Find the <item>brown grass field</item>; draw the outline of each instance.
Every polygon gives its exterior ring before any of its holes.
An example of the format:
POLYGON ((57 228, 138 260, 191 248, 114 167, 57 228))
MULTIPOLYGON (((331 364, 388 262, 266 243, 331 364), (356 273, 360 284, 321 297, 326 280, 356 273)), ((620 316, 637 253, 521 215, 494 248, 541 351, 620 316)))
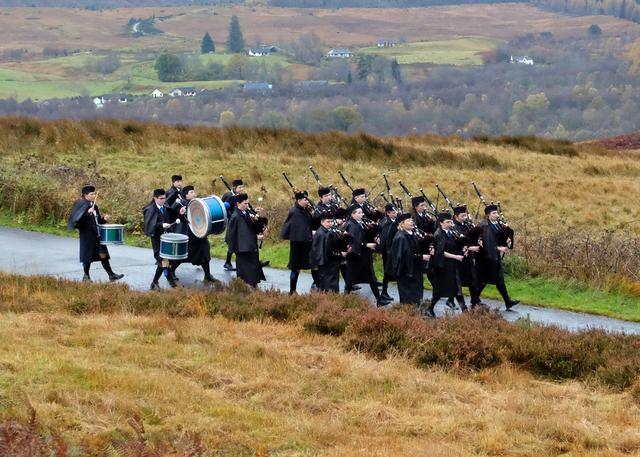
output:
MULTIPOLYGON (((417 368, 399 352, 379 361, 357 352, 346 351, 341 339, 304 330, 299 319, 244 318, 241 296, 228 305, 214 295, 177 293, 173 294, 134 293, 121 286, 84 285, 41 278, 30 280, 2 275, 3 304, 0 323, 0 451, 9 436, 11 420, 27 424, 30 404, 36 412, 36 424, 27 435, 51 435, 67 445, 68 455, 187 456, 221 455, 344 456, 428 455, 433 456, 636 456, 640 451, 640 383, 624 391, 609 390, 597 384, 545 381, 507 364, 481 370, 417 368), (206 312, 214 305, 236 315, 235 321, 206 312), (143 423, 143 436, 133 433, 143 423), (195 444, 207 451, 195 454, 195 444)), ((271 310, 295 309, 296 298, 254 294, 246 299, 247 316, 265 300, 283 301, 271 310)), ((299 298, 301 308, 313 302, 313 298, 299 298)), ((23 450, 12 455, 32 457, 23 450)))
POLYGON ((258 7, 254 8, 241 7, 138 8, 109 10, 95 12, 78 9, 38 8, 0 8, 0 48, 24 48, 38 52, 47 47, 89 50, 164 49, 162 48, 193 50, 207 30, 217 44, 226 42, 230 17, 234 14, 239 17, 246 41, 251 44, 257 40, 269 43, 290 41, 301 34, 313 32, 328 46, 370 46, 379 37, 403 38, 409 41, 444 39, 466 36, 476 36, 506 40, 527 32, 536 33, 550 31, 557 36, 584 36, 589 25, 597 21, 605 35, 616 36, 640 30, 640 26, 632 22, 605 16, 570 17, 548 12, 523 4, 501 4, 497 5, 472 5, 401 9, 354 9, 324 10, 258 7), (127 32, 125 26, 130 17, 149 17, 153 15, 167 18, 156 23, 166 34, 133 39, 127 32))

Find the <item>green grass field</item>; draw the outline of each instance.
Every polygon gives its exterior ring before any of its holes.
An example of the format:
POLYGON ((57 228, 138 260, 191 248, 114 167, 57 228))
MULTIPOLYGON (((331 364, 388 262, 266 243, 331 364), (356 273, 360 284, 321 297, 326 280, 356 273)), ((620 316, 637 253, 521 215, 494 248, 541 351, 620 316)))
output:
MULTIPOLYGON (((188 86, 205 89, 218 89, 242 82, 234 80, 165 82, 160 81, 154 68, 155 60, 136 61, 135 55, 130 52, 120 54, 121 67, 110 75, 101 75, 90 69, 91 64, 101 57, 87 52, 73 55, 46 59, 30 63, 31 72, 18 70, 11 68, 0 68, 0 98, 15 98, 20 101, 27 99, 40 100, 88 95, 93 96, 114 92, 124 92, 136 95, 148 94, 156 88, 167 92, 175 87, 188 86)), ((215 54, 199 55, 204 66, 216 61, 224 66, 234 54, 215 54)), ((290 65, 284 55, 271 55, 256 59, 256 61, 263 61, 269 65, 278 64, 284 66, 290 65)))
POLYGON ((383 56, 389 58, 396 58, 400 64, 419 64, 424 63, 446 65, 478 65, 482 63, 479 53, 493 49, 498 41, 485 38, 465 37, 463 38, 438 41, 433 41, 402 43, 395 46, 382 48, 374 47, 360 48, 359 53, 383 56))

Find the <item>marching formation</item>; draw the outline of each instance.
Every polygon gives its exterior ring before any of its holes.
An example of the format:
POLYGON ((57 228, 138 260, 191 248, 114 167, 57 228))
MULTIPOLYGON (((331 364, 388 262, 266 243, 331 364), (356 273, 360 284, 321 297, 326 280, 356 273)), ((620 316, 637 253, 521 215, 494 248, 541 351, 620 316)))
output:
MULTIPOLYGON (((438 199, 434 204, 421 188, 415 196, 401 180, 397 182, 410 201, 410 208, 405 210, 401 198, 394 196, 386 174, 383 175, 387 191, 378 195, 386 202, 383 210, 377 209, 365 187, 354 188, 343 173, 338 173, 352 194, 348 202, 334 185, 322 185, 319 174, 310 166, 310 170, 318 184, 318 202, 314 203, 308 192, 295 186, 286 174, 282 175, 292 190, 294 202, 282 226, 279 237, 289 241, 290 294, 296 293, 300 270, 310 270, 313 278, 312 290, 339 293, 340 275, 344 281, 344 293, 351 293, 365 283, 370 288, 378 306, 386 306, 394 300, 388 293, 389 282, 396 282, 401 303, 417 305, 425 318, 435 318, 435 306, 442 298, 450 309, 468 310, 462 288, 468 288, 471 308, 482 305, 480 295, 487 284, 494 284, 501 295, 507 311, 520 302, 510 299, 505 283, 502 259, 513 247, 514 232, 506 222, 499 202, 486 202, 476 183, 472 184, 479 201, 476 219, 483 206, 484 218, 476 224, 472 219, 466 204, 454 204, 437 183, 438 199), (374 257, 377 253, 382 256, 383 278, 379 283, 374 270, 374 257), (431 301, 424 301, 424 276, 431 284, 433 291, 431 301), (447 204, 447 209, 437 209, 440 195, 447 204)), ((224 233, 228 248, 224 268, 255 288, 264 277, 263 267, 269 264, 260 260, 260 249, 270 224, 261 207, 253 208, 241 178, 230 183, 220 176, 229 191, 220 198, 214 195, 198 199, 194 186, 183 186, 181 175, 173 175, 170 189, 155 189, 150 202, 143 208, 144 232, 151 240, 156 267, 150 289, 160 289, 159 281, 163 274, 170 287, 176 287, 179 281, 176 272, 181 263, 188 262, 204 270, 203 282, 219 282, 210 273, 210 245, 207 235, 224 233), (231 264, 234 254, 236 267, 231 264)), ((109 215, 102 216, 96 204, 97 193, 94 186, 85 186, 71 211, 68 227, 80 231, 80 260, 83 265, 85 281, 90 281, 90 266, 93 261, 101 262, 112 282, 125 276, 111 271, 107 244, 123 244, 124 225, 109 224, 109 215)))

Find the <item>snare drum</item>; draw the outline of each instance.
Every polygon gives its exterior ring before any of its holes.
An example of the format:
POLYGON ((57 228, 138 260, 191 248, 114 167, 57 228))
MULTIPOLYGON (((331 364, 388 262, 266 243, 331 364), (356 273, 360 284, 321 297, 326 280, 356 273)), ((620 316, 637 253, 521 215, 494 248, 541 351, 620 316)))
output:
POLYGON ((187 211, 187 216, 190 228, 192 232, 196 237, 203 238, 211 234, 217 235, 223 233, 226 228, 227 222, 227 212, 224 204, 218 196, 213 195, 206 197, 193 199, 189 204, 187 211))
POLYGON ((169 260, 183 260, 188 258, 188 236, 186 235, 174 233, 161 234, 160 241, 161 239, 160 250, 160 257, 169 260))
POLYGON ((99 236, 100 240, 100 244, 105 245, 114 245, 123 244, 124 232, 124 225, 120 224, 99 224, 98 227, 99 236))

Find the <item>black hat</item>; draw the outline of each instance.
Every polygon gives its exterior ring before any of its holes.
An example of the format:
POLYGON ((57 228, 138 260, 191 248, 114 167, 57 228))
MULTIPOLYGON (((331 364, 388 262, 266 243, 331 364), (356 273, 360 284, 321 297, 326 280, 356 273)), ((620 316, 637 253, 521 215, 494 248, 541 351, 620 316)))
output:
POLYGON ((498 211, 498 209, 497 205, 493 204, 491 204, 486 206, 484 211, 485 215, 487 215, 494 211, 498 211))
POLYGON ((166 194, 164 189, 160 188, 153 190, 153 197, 156 198, 157 198, 166 194))
POLYGON ((82 195, 89 194, 87 193, 95 192, 96 190, 95 186, 89 185, 82 187, 81 191, 82 195))
POLYGON ((235 201, 236 203, 240 203, 249 199, 248 194, 244 193, 241 193, 235 196, 235 201))
POLYGON ((330 211, 325 211, 321 212, 320 217, 320 221, 322 221, 328 219, 335 219, 335 214, 334 212, 329 210, 330 211))
POLYGON ((194 186, 190 185, 186 185, 188 186, 184 186, 182 190, 182 195, 186 196, 189 191, 194 190, 194 186))
POLYGON ((437 215, 437 219, 438 223, 440 223, 446 220, 451 220, 452 218, 451 214, 450 213, 445 211, 446 212, 442 212, 437 215))
POLYGON ((323 197, 323 196, 328 194, 331 193, 331 189, 328 187, 321 187, 318 189, 318 193, 319 197, 323 197))
POLYGON ((361 195, 365 195, 365 193, 366 193, 364 188, 357 188, 353 190, 353 196, 354 198, 361 195))
POLYGON ((351 204, 347 209, 347 215, 351 216, 355 210, 359 209, 363 209, 362 208, 360 205, 356 204, 351 204))
POLYGON ((172 183, 176 181, 181 181, 183 179, 181 175, 172 175, 171 180, 172 183))
POLYGON ((391 203, 387 203, 384 208, 385 212, 396 211, 396 209, 395 205, 391 203))
POLYGON ((411 214, 409 213, 402 213, 397 217, 396 221, 398 224, 406 220, 411 218, 411 214))
POLYGON ((243 180, 241 179, 237 179, 232 181, 232 187, 242 186, 243 184, 243 180))
POLYGON ((305 191, 294 192, 295 199, 298 200, 306 198, 308 198, 308 193, 309 192, 305 191))
POLYGON ((414 208, 420 204, 424 202, 425 202, 425 198, 422 196, 417 196, 411 198, 412 205, 414 208))
POLYGON ((455 207, 454 208, 454 214, 457 215, 461 214, 462 213, 468 213, 468 210, 466 204, 461 204, 455 207))

